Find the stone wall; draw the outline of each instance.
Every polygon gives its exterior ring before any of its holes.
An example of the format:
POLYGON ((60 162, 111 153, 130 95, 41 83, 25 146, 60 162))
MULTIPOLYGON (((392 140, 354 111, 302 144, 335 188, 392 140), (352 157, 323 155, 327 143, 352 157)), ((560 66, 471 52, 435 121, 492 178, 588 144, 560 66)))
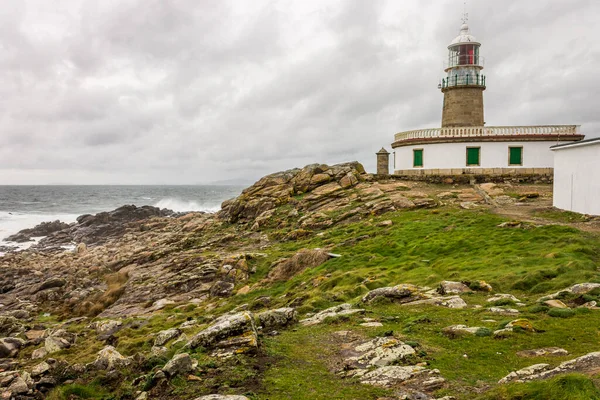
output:
POLYGON ((484 126, 484 116, 483 93, 484 87, 480 86, 465 87, 464 85, 457 87, 452 87, 444 89, 444 99, 442 121, 442 127, 457 127, 480 126, 484 126))
MULTIPOLYGON (((395 170, 394 175, 388 175, 387 178, 402 180, 422 181, 432 183, 479 183, 488 182, 501 183, 505 182, 520 183, 553 183, 553 168, 523 168, 519 169, 509 168, 464 168, 462 169, 399 170, 395 170)), ((375 175, 376 178, 384 178, 384 176, 375 175)))

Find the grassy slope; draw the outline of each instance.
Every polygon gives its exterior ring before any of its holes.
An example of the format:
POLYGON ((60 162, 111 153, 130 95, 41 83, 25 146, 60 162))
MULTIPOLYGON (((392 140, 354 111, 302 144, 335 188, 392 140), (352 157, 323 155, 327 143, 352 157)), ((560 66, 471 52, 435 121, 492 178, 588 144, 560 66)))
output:
MULTIPOLYGON (((482 390, 495 386, 495 382, 512 370, 542 362, 554 364, 598 349, 600 311, 578 312, 567 319, 551 317, 534 304, 538 296, 581 282, 599 282, 600 240, 596 236, 563 226, 546 226, 528 229, 498 228, 505 219, 482 211, 470 211, 446 208, 392 213, 366 221, 337 226, 309 239, 278 244, 267 250, 267 257, 249 261, 258 269, 249 284, 255 283, 265 277, 271 263, 281 257, 288 257, 300 248, 326 247, 342 256, 284 282, 267 285, 246 295, 223 300, 211 314, 216 315, 243 303, 253 304, 259 296, 271 296, 270 308, 284 306, 296 297, 305 298, 299 312, 317 311, 340 302, 357 303, 364 294, 374 288, 404 283, 433 286, 442 280, 486 280, 497 293, 513 293, 529 305, 520 309, 532 322, 539 333, 518 333, 505 340, 481 337, 450 339, 440 333, 447 325, 460 324, 496 329, 512 318, 489 314, 483 309, 452 310, 429 306, 400 306, 383 302, 367 306, 368 316, 384 322, 384 328, 362 328, 358 317, 310 328, 302 327, 284 331, 279 336, 263 338, 262 368, 253 367, 247 360, 211 361, 203 354, 196 355, 206 367, 198 374, 203 382, 173 382, 173 399, 217 391, 225 393, 245 393, 258 399, 376 399, 386 391, 338 378, 327 368, 337 349, 327 345, 333 331, 350 329, 370 338, 389 330, 418 346, 420 359, 439 369, 451 385, 439 394, 454 394, 461 398, 473 398, 474 394, 467 386, 482 390), (515 356, 516 351, 547 346, 562 346, 573 354, 566 357, 525 359, 515 356), (393 220, 393 227, 377 227, 377 223, 388 219, 393 220), (482 322, 492 318, 497 322, 482 322)), ((149 326, 120 332, 119 350, 128 355, 151 347, 150 332, 178 325, 188 316, 208 316, 192 307, 169 311, 151 320, 149 326), (167 320, 171 314, 177 318, 167 320)), ((587 379, 576 377, 569 380, 508 387, 490 393, 489 399, 538 399, 562 384, 571 393, 592 393, 587 379)), ((486 304, 484 293, 463 296, 469 305, 486 304)), ((277 236, 278 231, 272 230, 268 234, 277 236)), ((70 358, 74 349, 63 355, 70 358)))

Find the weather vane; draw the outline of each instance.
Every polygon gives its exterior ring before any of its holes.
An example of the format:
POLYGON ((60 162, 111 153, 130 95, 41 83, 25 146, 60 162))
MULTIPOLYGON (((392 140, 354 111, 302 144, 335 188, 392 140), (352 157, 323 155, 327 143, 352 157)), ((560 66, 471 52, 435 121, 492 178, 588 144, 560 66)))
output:
POLYGON ((464 10, 462 20, 463 24, 466 24, 468 21, 467 4, 466 0, 464 3, 464 10))

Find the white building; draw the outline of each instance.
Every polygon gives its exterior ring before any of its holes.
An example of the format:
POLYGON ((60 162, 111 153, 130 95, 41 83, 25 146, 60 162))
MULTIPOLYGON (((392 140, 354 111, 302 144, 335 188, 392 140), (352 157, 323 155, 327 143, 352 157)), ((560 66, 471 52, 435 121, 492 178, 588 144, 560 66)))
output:
POLYGON ((486 88, 486 78, 483 74, 484 64, 483 59, 480 55, 480 44, 470 32, 465 19, 459 34, 448 47, 449 51, 445 69, 445 76, 437 87, 444 93, 444 101, 441 128, 416 130, 398 133, 392 145, 393 153, 394 174, 407 176, 422 175, 454 175, 467 174, 488 175, 541 174, 548 175, 552 173, 553 157, 550 147, 559 143, 579 141, 584 138, 577 125, 529 126, 485 126, 484 118, 483 93, 486 88))
POLYGON ((567 144, 557 145, 551 148, 554 154, 554 183, 553 196, 554 206, 558 208, 585 214, 600 215, 600 138, 596 138, 567 144))

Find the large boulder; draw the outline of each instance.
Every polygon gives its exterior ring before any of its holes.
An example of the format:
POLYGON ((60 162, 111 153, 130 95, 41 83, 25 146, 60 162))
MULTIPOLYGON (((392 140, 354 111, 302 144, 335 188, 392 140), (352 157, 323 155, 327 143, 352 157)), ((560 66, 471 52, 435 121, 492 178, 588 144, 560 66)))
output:
POLYGON ((197 365, 197 361, 193 360, 188 353, 182 353, 174 356, 161 370, 166 374, 167 377, 171 377, 188 373, 194 370, 197 365))
POLYGON ((386 366, 415 354, 415 350, 410 346, 392 337, 379 337, 354 347, 354 353, 357 354, 346 359, 353 364, 358 368, 365 368, 386 366))
POLYGON ((401 303, 405 303, 423 299, 424 297, 419 294, 419 289, 415 285, 407 284, 402 284, 392 287, 384 287, 373 290, 369 292, 362 298, 362 302, 367 303, 372 301, 375 299, 383 297, 401 303))
POLYGON ((295 309, 290 307, 286 307, 267 311, 260 313, 257 317, 259 321, 261 326, 265 329, 280 327, 284 327, 293 323, 297 320, 297 313, 295 309))
POLYGON ((185 346, 191 348, 196 348, 200 346, 210 349, 220 349, 215 355, 224 356, 228 356, 234 353, 241 353, 253 351, 258 347, 258 336, 254 320, 254 315, 250 312, 246 311, 231 315, 225 315, 217 319, 211 326, 195 335, 185 346))
POLYGON ((468 292, 471 292, 471 290, 468 286, 461 282, 447 281, 441 281, 437 289, 438 293, 443 295, 448 294, 460 294, 468 292))
POLYGON ((67 339, 60 337, 50 336, 45 339, 44 349, 45 347, 47 354, 52 354, 68 348, 72 345, 67 339))
POLYGON ((97 353, 97 357, 93 364, 96 369, 109 371, 122 368, 127 366, 131 364, 132 360, 130 357, 126 357, 122 355, 112 346, 106 346, 101 350, 97 353))
POLYGON ((172 328, 167 330, 161 331, 156 335, 154 342, 154 346, 163 346, 170 341, 180 336, 182 332, 180 329, 176 328, 172 328))

